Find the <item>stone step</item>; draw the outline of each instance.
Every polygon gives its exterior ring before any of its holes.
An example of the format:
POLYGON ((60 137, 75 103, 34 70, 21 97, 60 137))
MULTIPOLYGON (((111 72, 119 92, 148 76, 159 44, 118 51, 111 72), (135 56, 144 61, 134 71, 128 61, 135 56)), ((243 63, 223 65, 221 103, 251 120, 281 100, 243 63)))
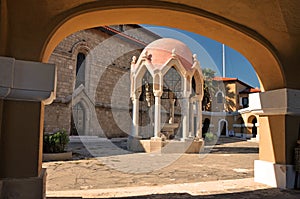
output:
POLYGON ((106 138, 101 138, 97 136, 70 136, 69 139, 70 137, 70 142, 93 142, 106 141, 110 141, 106 138))

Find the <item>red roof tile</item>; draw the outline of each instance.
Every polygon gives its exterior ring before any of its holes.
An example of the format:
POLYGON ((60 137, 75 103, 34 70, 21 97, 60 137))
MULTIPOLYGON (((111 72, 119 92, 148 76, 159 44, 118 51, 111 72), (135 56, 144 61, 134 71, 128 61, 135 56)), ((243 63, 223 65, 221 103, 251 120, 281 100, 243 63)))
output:
POLYGON ((218 81, 237 81, 238 79, 239 78, 235 78, 221 77, 214 77, 213 80, 218 81))
POLYGON ((173 50, 175 50, 175 53, 181 62, 183 66, 186 70, 191 70, 191 69, 193 65, 193 55, 189 48, 182 42, 181 41, 170 38, 161 38, 163 39, 159 39, 152 42, 147 46, 144 49, 141 54, 145 54, 146 50, 149 55, 151 54, 151 62, 154 70, 155 69, 162 69, 162 68, 167 61, 172 57, 173 50))
POLYGON ((262 91, 258 88, 247 88, 243 90, 238 93, 255 93, 260 92, 262 91))

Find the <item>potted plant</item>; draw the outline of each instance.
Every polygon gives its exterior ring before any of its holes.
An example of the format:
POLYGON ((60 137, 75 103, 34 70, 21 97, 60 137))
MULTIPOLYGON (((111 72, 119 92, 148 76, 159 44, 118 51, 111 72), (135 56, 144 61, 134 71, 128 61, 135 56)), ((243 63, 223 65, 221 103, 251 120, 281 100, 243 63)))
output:
POLYGON ((67 160, 72 158, 72 152, 68 152, 64 150, 69 142, 69 136, 65 129, 61 129, 52 133, 44 133, 43 142, 43 159, 44 161, 55 160, 67 160))

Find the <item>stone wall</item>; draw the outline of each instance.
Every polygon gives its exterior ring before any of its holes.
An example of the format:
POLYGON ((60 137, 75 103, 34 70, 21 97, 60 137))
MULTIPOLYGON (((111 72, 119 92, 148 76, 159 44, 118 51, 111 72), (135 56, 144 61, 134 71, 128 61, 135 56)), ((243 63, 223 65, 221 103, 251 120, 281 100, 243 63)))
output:
MULTIPOLYGON (((63 128, 70 132, 71 128, 71 122, 72 108, 76 103, 81 103, 83 109, 84 128, 81 134, 88 135, 96 135, 110 137, 126 137, 131 125, 130 82, 130 66, 131 60, 134 55, 138 57, 143 47, 143 43, 148 43, 158 38, 158 36, 150 33, 142 29, 130 32, 133 40, 118 35, 114 35, 107 29, 104 27, 79 31, 67 37, 56 47, 49 60, 49 63, 54 63, 57 67, 57 88, 56 99, 52 104, 45 107, 45 122, 44 131, 51 132, 57 129, 63 128), (84 80, 84 85, 75 88, 77 53, 83 53, 86 57, 84 70, 79 70, 78 74, 83 73, 84 80), (118 112, 120 108, 121 117, 126 113, 130 120, 122 121, 115 121, 114 112, 118 112), (144 41, 139 42, 135 39, 141 39, 144 38, 144 41)), ((125 30, 129 29, 132 30, 139 26, 133 25, 124 26, 125 30)))
POLYGON ((71 108, 70 104, 57 103, 55 102, 45 107, 45 114, 44 121, 45 119, 44 130, 46 132, 51 132, 55 131, 59 129, 65 129, 69 131, 70 130, 71 118, 71 108))

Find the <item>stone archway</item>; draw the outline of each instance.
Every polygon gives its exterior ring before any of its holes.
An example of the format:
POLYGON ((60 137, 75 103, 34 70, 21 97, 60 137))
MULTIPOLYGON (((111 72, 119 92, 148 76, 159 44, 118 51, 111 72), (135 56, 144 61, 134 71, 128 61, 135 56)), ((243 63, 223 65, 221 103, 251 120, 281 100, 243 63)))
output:
MULTIPOLYGON (((55 31, 48 36, 49 40, 44 45, 42 58, 43 62, 47 60, 47 55, 55 43, 65 36, 65 34, 89 27, 93 27, 105 24, 123 24, 135 22, 139 23, 168 26, 186 30, 206 36, 218 41, 222 42, 243 54, 252 64, 257 73, 261 83, 262 91, 275 90, 273 89, 284 88, 286 85, 286 80, 281 67, 281 64, 272 46, 262 36, 251 30, 230 22, 225 19, 215 18, 215 16, 208 13, 204 14, 200 11, 196 12, 184 8, 179 10, 163 6, 145 7, 140 4, 138 8, 134 6, 129 8, 125 8, 116 6, 112 9, 106 10, 106 8, 97 9, 93 8, 93 12, 87 9, 79 13, 76 11, 67 19, 62 23, 55 27, 55 31), (191 24, 185 20, 187 18, 194 19, 191 24), (99 20, 101 15, 105 15, 107 18, 99 20), (159 19, 157 17, 156 12, 160 12, 159 19), (80 25, 75 23, 79 21, 83 22, 80 25), (200 26, 196 26, 198 22, 200 26), (221 32, 224 34, 217 34, 221 32), (250 48, 243 48, 247 46, 250 48)), ((266 157, 270 157, 268 150, 260 150, 261 156, 264 159, 270 160, 266 157)), ((272 148, 272 145, 265 144, 266 148, 272 148)), ((265 180, 257 180, 261 181, 265 180)))
MULTIPOLYGON (((17 59, 47 62, 50 54, 56 45, 69 34, 82 29, 110 24, 142 23, 168 26, 183 29, 203 35, 226 44, 243 54, 251 62, 259 77, 264 89, 271 92, 262 95, 264 113, 258 118, 262 128, 266 130, 262 137, 260 156, 263 161, 258 163, 255 170, 258 171, 256 180, 280 187, 288 187, 292 161, 293 142, 298 139, 297 131, 299 124, 299 89, 299 72, 293 69, 299 61, 298 51, 299 47, 299 23, 295 19, 299 18, 297 7, 299 2, 295 0, 285 5, 279 2, 261 2, 253 9, 251 0, 240 3, 234 2, 235 5, 211 1, 204 4, 200 2, 188 1, 180 4, 169 1, 128 1, 125 6, 123 0, 109 1, 93 1, 87 0, 79 1, 63 0, 49 3, 45 2, 36 3, 31 0, 24 1, 1 1, 1 32, 0 39, 1 43, 0 52, 1 56, 13 57, 17 59), (264 19, 258 17, 261 13, 261 9, 270 10, 270 15, 263 16, 264 19), (275 96, 286 99, 277 102, 267 101, 275 96), (251 14, 251 17, 240 19, 241 12, 251 14), (275 13, 280 15, 280 19, 273 23, 275 13), (230 12, 221 12, 229 6, 233 6, 230 12), (271 178, 271 183, 264 181, 271 178), (295 99, 291 103, 288 99, 295 99), (28 8, 33 12, 28 12, 28 8)), ((12 102, 4 96, 4 100, 0 99, 1 115, 7 113, 9 109, 17 110, 18 105, 31 109, 36 105, 40 106, 33 115, 32 111, 22 115, 14 111, 15 117, 3 117, 1 127, 5 128, 2 133, 2 141, 4 133, 12 135, 24 131, 24 118, 34 118, 28 123, 35 128, 25 131, 34 139, 29 139, 32 146, 40 146, 38 140, 33 140, 41 134, 42 125, 37 126, 43 119, 43 103, 39 103, 42 98, 34 105, 29 103, 24 99, 16 104, 12 102), (2 105, 6 103, 12 103, 10 107, 2 105)), ((16 174, 10 171, 1 173, 1 177, 24 178, 41 176, 41 162, 40 157, 41 151, 36 147, 31 152, 30 160, 22 169, 8 166, 16 159, 1 159, 0 168, 15 168, 16 174)), ((24 148, 23 140, 17 140, 11 135, 13 143, 24 148)), ((11 141, 9 136, 4 142, 11 141)), ((1 152, 0 158, 4 157, 1 152)))
POLYGON ((285 83, 284 77, 282 73, 281 66, 274 50, 264 38, 248 29, 241 29, 238 25, 209 13, 204 13, 200 10, 196 12, 188 7, 183 7, 179 10, 162 4, 158 5, 152 4, 151 8, 141 2, 140 5, 133 5, 128 8, 116 5, 113 9, 102 6, 95 3, 95 7, 83 8, 76 10, 72 10, 71 14, 55 25, 52 32, 47 36, 48 38, 43 45, 43 49, 41 49, 41 55, 40 60, 47 61, 50 54, 54 48, 63 38, 72 33, 84 29, 109 24, 123 24, 135 22, 135 23, 159 25, 179 28, 206 36, 223 43, 242 53, 252 64, 256 71, 262 84, 263 90, 275 89, 284 87, 285 83), (252 49, 245 49, 244 46, 247 46, 252 49), (186 18, 192 19, 187 22, 186 18), (101 17, 103 15, 107 16, 105 18, 101 17), (217 33, 222 31, 222 35, 217 33), (266 79, 266 74, 270 74, 266 79), (155 13, 160 12, 159 16, 155 13), (214 28, 218 31, 213 31, 214 28))
POLYGON ((205 137, 205 134, 209 132, 210 128, 210 119, 206 118, 205 117, 202 127, 202 136, 205 137))
POLYGON ((247 123, 249 124, 246 124, 250 127, 248 127, 251 132, 249 133, 251 133, 253 138, 255 138, 257 136, 258 132, 258 126, 259 126, 257 117, 253 115, 252 115, 248 117, 248 121, 247 123))
POLYGON ((91 108, 92 106, 88 103, 83 94, 79 94, 82 96, 75 97, 72 106, 72 115, 74 122, 75 127, 77 131, 77 134, 81 136, 88 135, 90 134, 89 130, 90 132, 91 108))
POLYGON ((71 116, 72 118, 71 130, 70 134, 84 135, 85 133, 85 126, 87 126, 86 119, 86 112, 81 102, 79 102, 73 106, 73 112, 71 116))

